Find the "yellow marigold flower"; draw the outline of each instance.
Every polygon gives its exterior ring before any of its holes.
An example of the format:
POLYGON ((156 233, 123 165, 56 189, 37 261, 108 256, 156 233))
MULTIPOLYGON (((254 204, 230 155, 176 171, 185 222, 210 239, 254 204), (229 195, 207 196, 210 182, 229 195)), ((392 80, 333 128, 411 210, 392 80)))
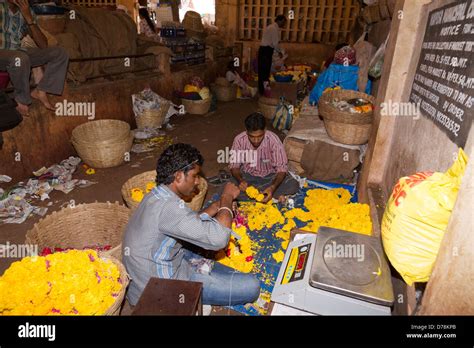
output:
POLYGON ((149 193, 155 186, 156 188, 156 183, 154 182, 149 182, 146 184, 146 188, 145 193, 149 193))
POLYGON ((248 186, 246 190, 246 194, 247 194, 249 198, 255 199, 256 201, 260 202, 264 199, 264 195, 260 193, 258 189, 252 186, 248 186))
POLYGON ((277 252, 272 254, 273 259, 278 263, 282 262, 284 258, 284 254, 285 255, 283 251, 281 250, 280 250, 277 252))
POLYGON ((133 201, 137 202, 141 202, 144 197, 144 191, 138 188, 132 188, 131 191, 131 197, 133 201))

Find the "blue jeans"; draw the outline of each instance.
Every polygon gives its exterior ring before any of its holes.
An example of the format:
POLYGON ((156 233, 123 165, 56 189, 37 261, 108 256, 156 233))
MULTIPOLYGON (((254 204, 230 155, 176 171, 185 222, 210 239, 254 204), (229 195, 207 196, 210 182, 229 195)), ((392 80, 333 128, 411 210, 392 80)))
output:
MULTIPOLYGON (((215 262, 210 274, 202 274, 197 272, 193 266, 190 281, 199 282, 203 283, 203 289, 202 302, 206 305, 215 305, 228 306, 255 302, 258 298, 260 293, 260 281, 252 274, 248 274, 242 273, 219 263, 215 262)), ((187 261, 194 258, 201 258, 203 257, 190 251, 186 249, 184 257, 187 261)))

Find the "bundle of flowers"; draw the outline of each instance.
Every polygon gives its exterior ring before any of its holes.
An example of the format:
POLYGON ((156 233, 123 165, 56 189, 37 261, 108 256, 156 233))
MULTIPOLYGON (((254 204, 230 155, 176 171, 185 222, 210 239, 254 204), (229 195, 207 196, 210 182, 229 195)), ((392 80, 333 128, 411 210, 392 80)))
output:
POLYGON ((111 260, 101 259, 95 250, 70 250, 66 252, 55 253, 45 256, 39 256, 27 257, 12 264, 0 279, 0 315, 102 315, 111 307, 118 297, 122 287, 119 268, 111 260))

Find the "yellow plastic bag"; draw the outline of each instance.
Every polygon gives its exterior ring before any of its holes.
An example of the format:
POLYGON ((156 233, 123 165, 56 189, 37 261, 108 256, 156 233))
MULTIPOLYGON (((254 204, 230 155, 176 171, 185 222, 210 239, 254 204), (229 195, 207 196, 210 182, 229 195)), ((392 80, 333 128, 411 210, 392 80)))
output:
POLYGON ((400 274, 409 286, 416 282, 427 282, 429 278, 455 202, 467 162, 467 156, 460 148, 457 160, 446 173, 421 172, 410 176, 401 178, 394 188, 387 205, 382 221, 381 230, 384 249, 392 265, 400 274))

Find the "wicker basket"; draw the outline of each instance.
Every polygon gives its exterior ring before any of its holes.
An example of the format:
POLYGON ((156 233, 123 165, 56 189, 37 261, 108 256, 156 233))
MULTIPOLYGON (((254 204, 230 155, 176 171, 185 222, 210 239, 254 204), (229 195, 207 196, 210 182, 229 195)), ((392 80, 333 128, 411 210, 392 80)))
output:
POLYGON ((128 138, 115 142, 109 142, 105 144, 89 143, 81 143, 74 140, 72 142, 80 158, 88 165, 95 168, 109 168, 121 165, 125 160, 125 155, 130 152, 134 139, 133 134, 129 132, 128 138))
POLYGON ((135 117, 136 122, 139 129, 147 128, 160 128, 164 121, 168 112, 170 106, 170 102, 165 102, 161 104, 159 109, 148 110, 144 110, 144 112, 140 115, 135 117))
MULTIPOLYGON (((121 244, 122 235, 127 224, 131 211, 127 208, 117 202, 113 203, 96 203, 80 204, 73 207, 66 207, 57 212, 53 212, 37 222, 26 234, 26 240, 25 244, 37 244, 39 251, 46 247, 72 248, 81 249, 88 247, 109 245, 113 248, 121 244)), ((103 254, 110 254, 110 252, 106 252, 103 254)))
POLYGON ((348 145, 359 145, 364 144, 368 142, 371 130, 372 124, 351 124, 341 123, 330 121, 326 121, 324 122, 328 135, 334 140, 340 143, 348 145))
POLYGON ((319 113, 323 118, 325 120, 330 120, 335 122, 351 124, 371 124, 373 119, 373 111, 357 114, 339 110, 330 104, 335 100, 349 100, 355 98, 361 98, 367 100, 373 104, 375 104, 375 97, 361 92, 350 90, 340 90, 337 90, 325 92, 321 97, 318 104, 319 113))
POLYGON ((223 86, 222 86, 215 84, 211 84, 211 90, 215 93, 217 100, 223 102, 227 102, 236 100, 237 96, 237 85, 223 86))
POLYGON ((77 143, 82 143, 89 144, 93 143, 98 145, 125 139, 130 135, 130 125, 124 121, 108 119, 103 120, 98 120, 84 123, 74 128, 72 132, 72 139, 77 143))
MULTIPOLYGON (((146 187, 147 183, 155 181, 156 177, 156 170, 152 170, 137 175, 131 178, 122 186, 121 190, 122 196, 128 207, 133 211, 138 207, 140 203, 133 200, 131 196, 131 190, 134 188, 138 188, 145 192, 146 187)), ((204 201, 207 191, 207 182, 204 178, 200 177, 200 182, 198 185, 199 193, 195 196, 185 200, 188 206, 195 211, 199 211, 203 205, 204 201)))
POLYGON ((278 100, 278 99, 273 98, 269 98, 261 96, 258 101, 258 111, 262 113, 266 119, 272 120, 277 108, 278 100))
POLYGON ((120 280, 122 287, 115 301, 112 305, 104 314, 106 316, 116 316, 120 315, 120 313, 125 296, 126 292, 129 282, 129 276, 123 264, 114 256, 106 255, 102 253, 101 256, 104 259, 109 259, 119 268, 120 276, 120 280))
POLYGON ((373 111, 357 114, 338 110, 329 103, 334 100, 347 100, 355 98, 362 98, 369 101, 373 104, 375 103, 375 98, 364 93, 350 90, 336 90, 324 93, 320 99, 318 106, 319 112, 322 117, 329 136, 334 140, 343 144, 352 145, 358 145, 366 143, 369 139, 373 117, 373 111))
POLYGON ((184 105, 186 113, 197 115, 204 115, 208 113, 211 105, 212 99, 213 98, 208 98, 204 100, 194 100, 182 99, 182 104, 184 105))

